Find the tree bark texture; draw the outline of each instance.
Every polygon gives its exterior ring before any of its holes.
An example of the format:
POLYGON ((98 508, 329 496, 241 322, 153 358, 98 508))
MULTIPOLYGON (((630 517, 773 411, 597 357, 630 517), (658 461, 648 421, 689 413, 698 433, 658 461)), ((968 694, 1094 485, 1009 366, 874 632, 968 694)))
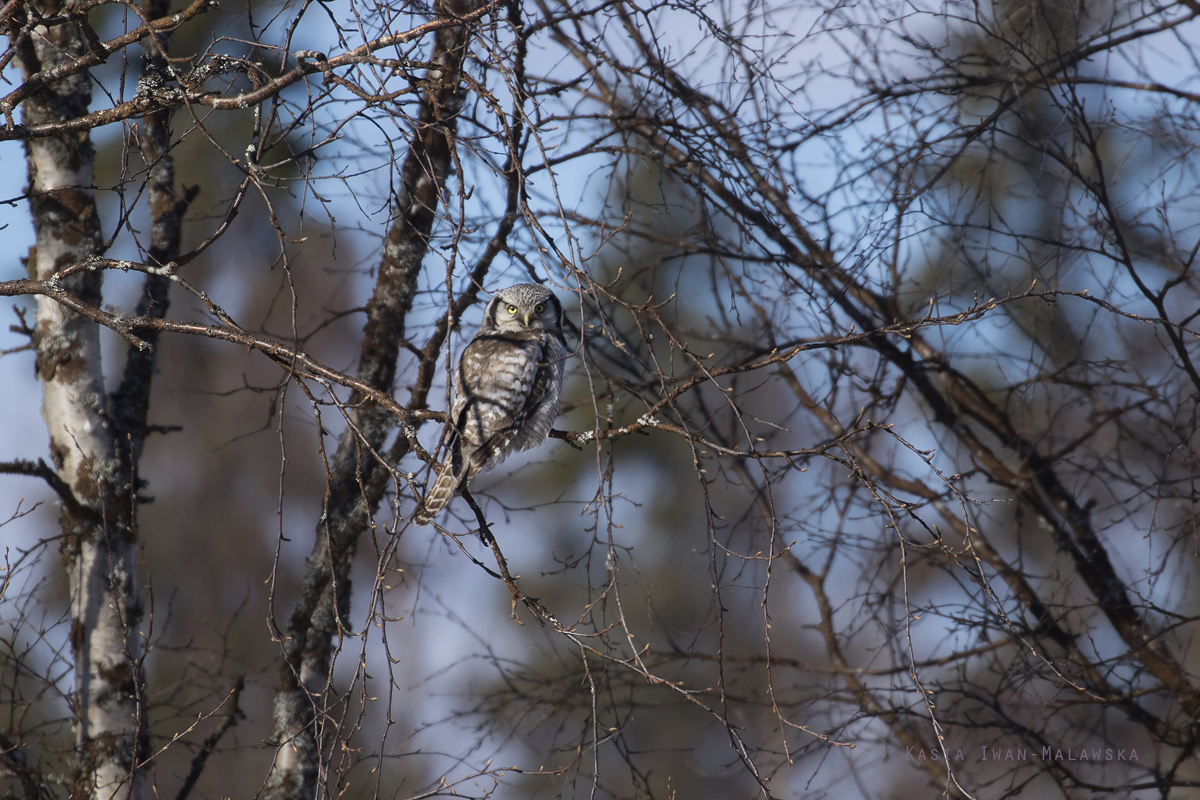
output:
MULTIPOLYGON (((136 767, 144 745, 144 708, 139 699, 141 643, 137 630, 141 614, 135 567, 136 544, 131 524, 131 501, 118 467, 117 448, 103 387, 99 327, 48 298, 38 298, 34 339, 37 375, 43 386, 43 410, 55 470, 76 502, 62 504, 62 550, 69 579, 71 606, 71 644, 75 666, 75 719, 76 753, 72 797, 139 798, 143 789, 136 767)), ((94 152, 88 133, 82 132, 31 140, 26 144, 32 215, 37 238, 26 263, 31 278, 51 280, 58 270, 99 253, 102 247, 100 224, 92 189, 94 152)), ((36 28, 21 46, 18 57, 24 78, 81 57, 88 51, 82 24, 69 23, 36 28)), ((85 115, 91 99, 90 77, 84 72, 51 84, 22 105, 25 124, 49 124, 85 115)), ((61 280, 64 288, 90 305, 101 305, 101 273, 88 270, 61 280)), ((63 11, 63 5, 49 2, 38 9, 47 17, 63 11)))
MULTIPOLYGON (((156 267, 165 266, 179 257, 183 215, 199 187, 190 188, 182 198, 176 196, 174 159, 171 152, 170 109, 161 109, 145 115, 139 132, 141 151, 148 170, 147 195, 151 220, 150 245, 147 259, 156 267)), ((137 471, 147 431, 146 427, 152 381, 157 361, 159 331, 152 328, 138 328, 135 333, 150 346, 145 348, 131 347, 127 354, 121 381, 112 398, 111 408, 118 441, 124 443, 117 453, 122 475, 127 477, 134 486, 138 485, 137 471)), ((147 273, 136 310, 136 316, 163 320, 169 307, 170 278, 147 273)), ((165 49, 167 33, 156 33, 145 39, 143 65, 146 74, 164 74, 169 69, 165 49)), ((169 4, 168 0, 144 0, 143 10, 147 19, 156 20, 166 16, 169 4)))
MULTIPOLYGON (((393 415, 377 403, 355 391, 348 404, 350 423, 341 436, 330 469, 323 514, 306 567, 305 581, 282 642, 284 660, 275 705, 275 741, 280 744, 268 783, 268 798, 300 800, 315 796, 321 771, 320 709, 329 678, 335 639, 348 616, 351 594, 350 567, 358 542, 383 496, 387 475, 371 453, 378 452, 397 422, 393 415)), ((379 390, 391 392, 410 309, 451 162, 455 120, 462 104, 461 69, 468 36, 464 25, 438 30, 431 60, 437 66, 427 72, 414 133, 400 171, 393 216, 387 235, 373 293, 368 303, 357 378, 379 390)))

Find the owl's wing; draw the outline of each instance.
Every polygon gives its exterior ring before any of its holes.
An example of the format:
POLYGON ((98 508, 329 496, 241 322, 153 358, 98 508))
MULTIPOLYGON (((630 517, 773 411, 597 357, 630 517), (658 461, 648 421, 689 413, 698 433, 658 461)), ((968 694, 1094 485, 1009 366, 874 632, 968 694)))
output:
POLYGON ((455 378, 455 398, 452 410, 452 420, 458 439, 459 459, 472 461, 472 473, 486 466, 494 466, 506 454, 505 449, 523 417, 531 391, 535 385, 542 348, 539 342, 495 334, 480 334, 464 349, 455 378))
POLYGON ((511 450, 516 451, 540 445, 546 438, 558 413, 566 359, 570 354, 559 331, 551 331, 546 334, 533 384, 516 424, 517 433, 510 443, 511 450))
POLYGON ((525 407, 521 410, 521 418, 526 418, 535 411, 548 395, 556 392, 561 383, 564 367, 563 359, 558 352, 556 336, 561 340, 561 335, 553 334, 547 337, 546 345, 540 350, 540 360, 531 390, 527 395, 525 407))

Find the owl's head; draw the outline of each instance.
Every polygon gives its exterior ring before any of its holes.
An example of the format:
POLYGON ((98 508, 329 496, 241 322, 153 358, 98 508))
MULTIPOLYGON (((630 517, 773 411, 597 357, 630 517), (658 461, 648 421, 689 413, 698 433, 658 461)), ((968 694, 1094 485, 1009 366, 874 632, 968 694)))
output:
POLYGON ((490 302, 485 312, 485 325, 493 326, 500 331, 511 331, 541 330, 556 331, 560 329, 562 312, 560 303, 554 294, 543 286, 535 284, 518 284, 498 291, 490 302))

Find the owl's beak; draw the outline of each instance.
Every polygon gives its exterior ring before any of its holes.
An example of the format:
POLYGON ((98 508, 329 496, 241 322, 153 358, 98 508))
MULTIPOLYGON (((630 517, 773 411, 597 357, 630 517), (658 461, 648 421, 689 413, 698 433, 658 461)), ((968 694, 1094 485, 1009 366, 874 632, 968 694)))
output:
POLYGON ((527 313, 523 314, 524 324, 528 327, 530 323, 530 315, 527 313))

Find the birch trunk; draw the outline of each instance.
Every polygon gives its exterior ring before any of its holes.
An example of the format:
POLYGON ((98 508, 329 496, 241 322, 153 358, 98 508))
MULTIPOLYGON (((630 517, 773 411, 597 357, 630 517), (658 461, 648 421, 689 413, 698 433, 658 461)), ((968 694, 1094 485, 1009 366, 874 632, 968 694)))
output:
MULTIPOLYGON (((77 502, 62 504, 62 550, 69 579, 72 620, 70 638, 75 664, 74 726, 77 751, 71 796, 102 799, 142 797, 142 782, 136 773, 144 712, 139 701, 141 643, 136 630, 141 613, 135 573, 135 542, 130 523, 129 504, 116 468, 115 442, 106 407, 98 327, 50 299, 38 297, 34 338, 37 375, 43 385, 43 409, 54 467, 77 502)), ((37 239, 26 264, 32 278, 50 279, 62 268, 98 253, 102 245, 98 214, 92 190, 93 149, 87 132, 80 132, 28 141, 26 147, 32 214, 37 239)), ((24 78, 86 54, 83 33, 75 23, 47 27, 39 26, 20 48, 19 58, 24 78)), ((85 114, 92 96, 87 73, 60 80, 21 105, 26 125, 51 124, 85 114)), ((101 306, 101 272, 84 271, 62 281, 64 287, 92 306, 101 306)), ((61 12, 62 4, 46 3, 38 9, 47 17, 61 12)))
MULTIPOLYGON (((273 800, 308 800, 316 795, 321 772, 320 708, 327 689, 335 638, 350 608, 350 565, 360 537, 382 498, 386 476, 367 449, 379 451, 396 422, 389 412, 356 392, 349 402, 355 426, 366 442, 360 442, 350 426, 341 436, 332 464, 325 509, 306 568, 305 583, 281 643, 284 659, 275 705, 275 741, 279 744, 266 795, 273 800)), ((374 291, 368 304, 357 377, 377 388, 390 392, 395 377, 396 363, 439 202, 451 164, 451 143, 461 102, 461 70, 467 32, 460 26, 437 31, 432 59, 435 66, 426 73, 427 88, 420 98, 419 123, 400 171, 400 183, 374 291)))

